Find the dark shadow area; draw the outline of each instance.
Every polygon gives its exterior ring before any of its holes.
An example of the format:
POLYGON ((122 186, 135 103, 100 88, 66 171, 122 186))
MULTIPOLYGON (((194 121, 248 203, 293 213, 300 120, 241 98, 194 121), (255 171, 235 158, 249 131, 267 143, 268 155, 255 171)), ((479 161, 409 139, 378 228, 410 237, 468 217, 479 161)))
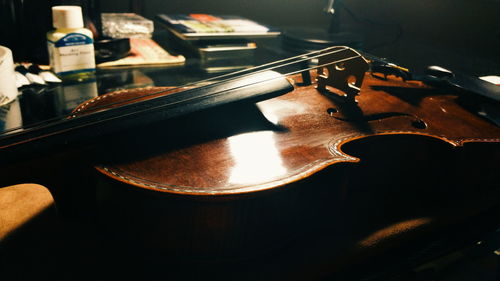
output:
POLYGON ((101 184, 99 193, 118 188, 107 199, 100 194, 99 220, 86 222, 76 219, 58 216, 53 206, 20 228, 1 244, 1 272, 5 280, 182 280, 375 280, 436 280, 440 281, 457 280, 457 273, 463 281, 492 281, 499 277, 499 257, 492 252, 500 247, 499 224, 500 210, 496 201, 500 193, 496 171, 490 162, 481 160, 486 152, 495 160, 500 156, 500 152, 494 144, 470 144, 457 148, 434 138, 411 135, 395 135, 365 138, 345 144, 343 151, 362 159, 361 163, 334 165, 285 189, 260 193, 254 196, 229 198, 217 201, 191 199, 101 184))
MULTIPOLYGON (((444 95, 443 89, 437 89, 413 88, 404 87, 382 86, 372 86, 371 88, 378 91, 382 91, 400 99, 401 100, 414 106, 418 106, 424 98, 435 96, 439 96, 444 95)), ((451 95, 455 93, 450 91, 451 92, 447 93, 451 95)))
POLYGON ((54 205, 52 205, 17 229, 0 242, 0 263, 1 279, 8 280, 92 280, 97 272, 96 250, 98 249, 96 237, 92 227, 87 226, 79 222, 64 221, 58 214, 54 205))

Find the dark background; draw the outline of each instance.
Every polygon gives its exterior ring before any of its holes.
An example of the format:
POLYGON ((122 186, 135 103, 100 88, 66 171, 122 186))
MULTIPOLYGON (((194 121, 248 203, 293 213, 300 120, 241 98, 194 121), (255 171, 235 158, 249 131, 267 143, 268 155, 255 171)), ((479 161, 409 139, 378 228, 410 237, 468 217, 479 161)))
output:
MULTIPOLYGON (((366 0, 344 0, 345 9, 342 14, 342 28, 362 35, 365 39, 364 50, 376 55, 389 58, 418 70, 426 65, 433 64, 451 67, 477 75, 490 74, 499 74, 500 56, 498 51, 500 46, 500 22, 498 18, 500 11, 500 0, 494 0, 366 0)), ((267 24, 283 28, 302 26, 327 29, 330 18, 322 12, 327 0, 215 0, 207 1, 185 0, 148 0, 142 1, 132 0, 128 1, 102 0, 100 4, 103 12, 136 12, 152 20, 157 13, 194 13, 236 14, 267 24)), ((87 7, 98 1, 86 0, 47 1, 24 0, 25 11, 11 23, 4 15, 9 13, 15 0, 0 0, 2 14, 0 36, 0 44, 12 47, 17 58, 39 59, 31 51, 42 52, 44 48, 45 31, 50 28, 50 6, 58 4, 83 4, 87 7), (29 52, 22 51, 29 48, 29 52)), ((90 14, 93 9, 86 9, 90 14)))
MULTIPOLYGON (((498 73, 500 61, 500 23, 498 19, 500 12, 500 1, 495 0, 361 0, 343 0, 344 4, 355 16, 343 10, 342 21, 343 29, 354 31, 364 36, 366 50, 380 56, 392 58, 401 63, 419 68, 426 64, 446 64, 465 71, 471 71, 475 74, 485 74, 498 73)), ((326 4, 326 0, 247 0, 231 1, 223 0, 201 1, 192 0, 174 1, 162 1, 158 0, 138 1, 135 7, 124 1, 108 1, 102 1, 102 11, 130 10, 131 8, 145 16, 151 18, 158 13, 188 13, 199 12, 225 14, 238 14, 266 24, 282 27, 306 26, 328 28, 330 17, 321 12, 326 4)))

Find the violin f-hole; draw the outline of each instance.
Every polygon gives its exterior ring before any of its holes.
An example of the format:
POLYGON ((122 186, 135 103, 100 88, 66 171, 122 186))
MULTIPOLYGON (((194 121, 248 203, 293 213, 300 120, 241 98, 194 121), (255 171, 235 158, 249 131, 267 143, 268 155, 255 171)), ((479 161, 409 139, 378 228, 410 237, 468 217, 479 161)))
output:
POLYGON ((320 91, 328 91, 327 86, 337 89, 343 92, 345 101, 355 102, 355 97, 359 94, 363 81, 365 73, 369 68, 368 62, 357 52, 350 48, 341 46, 334 49, 330 49, 318 58, 317 79, 317 89, 320 91))

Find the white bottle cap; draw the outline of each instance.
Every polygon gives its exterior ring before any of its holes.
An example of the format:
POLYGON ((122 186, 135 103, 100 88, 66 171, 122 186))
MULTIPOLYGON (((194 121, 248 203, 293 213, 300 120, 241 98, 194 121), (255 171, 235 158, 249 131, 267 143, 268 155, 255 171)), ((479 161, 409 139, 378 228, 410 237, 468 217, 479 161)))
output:
POLYGON ((53 26, 57 29, 58 28, 81 28, 84 26, 83 23, 82 10, 80 6, 53 6, 52 9, 53 26))

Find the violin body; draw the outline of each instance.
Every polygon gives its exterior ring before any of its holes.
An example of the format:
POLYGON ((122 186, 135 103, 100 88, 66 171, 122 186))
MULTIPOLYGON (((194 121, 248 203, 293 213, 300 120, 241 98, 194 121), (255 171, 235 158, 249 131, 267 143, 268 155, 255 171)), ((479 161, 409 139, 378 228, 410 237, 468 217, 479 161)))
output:
POLYGON ((236 109, 220 109, 219 116, 213 116, 214 112, 206 113, 202 120, 190 118, 179 122, 194 122, 198 124, 183 123, 190 130, 201 132, 189 132, 189 136, 183 136, 183 132, 173 132, 173 138, 182 139, 182 143, 189 143, 192 134, 215 135, 209 130, 232 130, 227 127, 239 127, 240 133, 225 136, 177 148, 132 162, 118 163, 109 166, 103 165, 96 167, 100 172, 110 177, 145 189, 187 195, 228 195, 254 192, 276 188, 304 178, 336 163, 347 162, 360 162, 359 158, 343 151, 342 145, 359 139, 387 135, 412 135, 438 139, 452 146, 458 147, 468 142, 500 142, 500 128, 470 113, 457 103, 457 96, 449 95, 426 87, 421 82, 385 81, 368 77, 356 104, 352 105, 336 101, 334 93, 321 92, 315 89, 315 85, 299 86, 291 93, 258 103, 257 108, 252 110, 253 105, 235 106, 236 109), (245 129, 246 118, 252 118, 253 127, 245 129), (357 110, 348 111, 353 105, 357 110), (233 125, 226 124, 230 119, 233 125))
MULTIPOLYGON (((471 113, 459 103, 459 97, 427 86, 420 82, 396 79, 380 80, 367 73, 357 103, 347 103, 339 97, 340 91, 319 91, 314 84, 302 86, 299 74, 291 77, 295 89, 287 94, 254 104, 230 105, 200 112, 136 132, 109 150, 105 161, 94 166, 99 176, 97 208, 99 219, 112 236, 176 260, 192 260, 213 261, 253 257, 299 244, 318 236, 328 242, 314 250, 325 247, 331 260, 361 249, 374 251, 407 235, 455 223, 494 205, 494 195, 500 192, 497 182, 498 168, 484 157, 499 157, 500 128, 471 113), (396 224, 396 233, 375 238, 371 237, 378 229, 396 224), (331 253, 341 245, 346 247, 335 254, 331 253), (329 237, 337 237, 332 243, 329 237)), ((120 93, 126 99, 140 93, 136 90, 120 93)))

